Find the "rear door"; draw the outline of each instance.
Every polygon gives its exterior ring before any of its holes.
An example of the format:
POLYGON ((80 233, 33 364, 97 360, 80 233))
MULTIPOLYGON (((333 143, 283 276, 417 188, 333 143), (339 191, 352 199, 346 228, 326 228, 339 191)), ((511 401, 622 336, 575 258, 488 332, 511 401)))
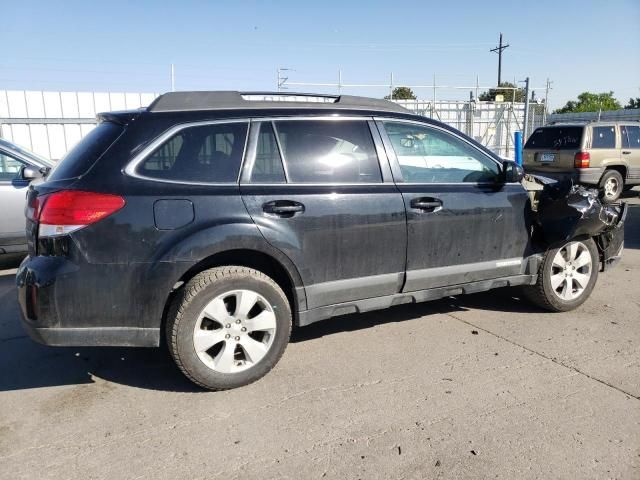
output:
POLYGON ((529 234, 526 219, 528 195, 520 183, 506 184, 500 182, 500 166, 498 162, 468 141, 442 128, 411 121, 381 120, 378 125, 383 135, 384 144, 391 161, 392 170, 406 207, 408 228, 407 270, 404 291, 413 291, 521 274, 524 267, 523 260, 528 251, 529 234))
POLYGON ((593 167, 606 167, 610 165, 621 165, 620 143, 617 140, 617 127, 612 123, 611 125, 604 125, 592 126, 590 130, 590 154, 591 158, 590 163, 593 167))
POLYGON ((622 144, 621 152, 622 158, 626 162, 628 167, 627 176, 627 183, 631 185, 640 184, 640 125, 624 125, 620 127, 622 144))
POLYGON ((253 219, 268 242, 288 256, 296 266, 304 281, 308 309, 361 299, 393 294, 400 290, 403 278, 406 254, 406 224, 403 200, 392 180, 388 163, 377 132, 371 130, 373 123, 362 117, 308 117, 296 118, 266 119, 252 122, 249 145, 241 183, 243 199, 253 219))
POLYGON ((13 245, 26 245, 24 208, 26 200, 26 194, 29 181, 22 180, 20 174, 21 168, 29 165, 24 161, 0 149, 0 204, 2 207, 2 216, 0 216, 0 245, 4 246, 13 245))

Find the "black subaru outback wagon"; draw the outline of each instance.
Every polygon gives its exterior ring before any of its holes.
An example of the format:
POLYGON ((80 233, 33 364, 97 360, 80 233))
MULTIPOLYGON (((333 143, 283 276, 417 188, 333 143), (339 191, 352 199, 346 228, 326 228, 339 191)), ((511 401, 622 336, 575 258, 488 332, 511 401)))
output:
POLYGON ((612 218, 600 228, 552 243, 538 234, 536 184, 528 189, 521 169, 448 126, 410 113, 392 102, 349 96, 270 95, 233 92, 179 92, 162 95, 144 110, 100 114, 100 124, 42 180, 29 187, 26 212, 29 253, 16 275, 24 324, 33 339, 49 345, 88 346, 159 346, 164 340, 179 367, 193 382, 210 389, 227 389, 247 384, 264 376, 283 355, 293 325, 302 326, 330 317, 506 286, 523 285, 528 296, 545 308, 558 311, 573 309, 585 301, 594 287, 600 266, 618 258, 622 248, 621 219, 612 218))

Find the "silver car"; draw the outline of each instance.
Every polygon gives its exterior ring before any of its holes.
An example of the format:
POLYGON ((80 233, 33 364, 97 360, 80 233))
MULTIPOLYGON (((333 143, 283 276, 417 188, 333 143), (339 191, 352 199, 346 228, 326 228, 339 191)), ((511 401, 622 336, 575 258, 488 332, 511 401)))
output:
POLYGON ((40 177, 53 166, 52 162, 34 153, 21 148, 10 142, 0 139, 0 255, 5 254, 26 252, 27 248, 25 233, 25 221, 24 212, 26 193, 30 180, 40 177))

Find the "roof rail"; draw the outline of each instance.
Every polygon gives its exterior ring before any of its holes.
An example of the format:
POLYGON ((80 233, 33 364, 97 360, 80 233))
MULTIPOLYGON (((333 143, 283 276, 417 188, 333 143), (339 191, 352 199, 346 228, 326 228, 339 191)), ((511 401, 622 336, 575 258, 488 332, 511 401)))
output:
POLYGON ((405 108, 393 102, 387 100, 347 95, 332 95, 284 92, 250 92, 228 91, 187 91, 165 93, 154 100, 146 110, 150 112, 192 111, 205 110, 242 109, 305 108, 317 108, 375 110, 408 113, 405 108))

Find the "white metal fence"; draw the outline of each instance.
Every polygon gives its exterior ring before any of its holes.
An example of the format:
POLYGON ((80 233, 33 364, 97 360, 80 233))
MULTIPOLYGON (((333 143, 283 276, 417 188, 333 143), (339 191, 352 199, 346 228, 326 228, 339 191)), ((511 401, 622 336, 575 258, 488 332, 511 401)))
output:
POLYGON ((52 159, 59 159, 77 142, 96 125, 95 117, 97 113, 103 112, 139 108, 147 105, 158 95, 154 93, 43 92, 45 91, 16 91, 0 90, 0 137, 21 145, 39 154, 52 159))
MULTIPOLYGON (((49 158, 58 160, 78 141, 94 127, 96 114, 102 112, 137 108, 147 106, 158 94, 152 93, 45 92, 41 91, 0 91, 0 137, 21 145, 49 158)), ((513 132, 523 130, 524 104, 507 102, 455 101, 425 101, 397 100, 399 104, 417 114, 437 119, 467 134, 503 157, 512 158, 514 154, 513 145, 513 132)), ((544 105, 532 103, 530 107, 529 132, 544 122, 544 105)))

